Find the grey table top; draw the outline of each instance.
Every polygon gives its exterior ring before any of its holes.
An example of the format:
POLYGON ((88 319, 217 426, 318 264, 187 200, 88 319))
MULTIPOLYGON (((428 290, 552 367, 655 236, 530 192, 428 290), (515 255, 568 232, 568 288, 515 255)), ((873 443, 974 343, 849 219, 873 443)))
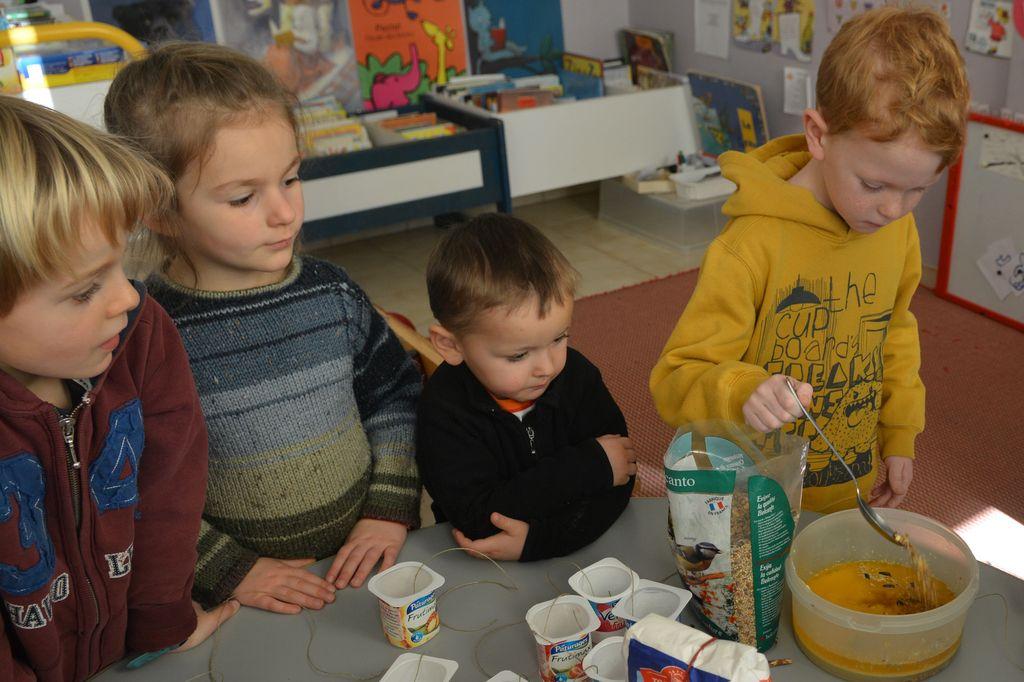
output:
MULTIPOLYGON (((118 663, 93 679, 105 682, 202 680, 213 652, 213 668, 225 682, 256 680, 322 680, 328 677, 310 667, 306 652, 310 639, 309 616, 315 621, 316 634, 309 652, 315 665, 325 671, 363 678, 382 673, 403 651, 388 644, 381 629, 376 598, 364 588, 340 590, 334 603, 317 612, 288 617, 245 607, 223 627, 217 636, 190 652, 166 655, 136 671, 127 671, 118 663)), ((442 629, 430 642, 412 651, 458 661, 460 666, 454 680, 483 680, 505 668, 539 680, 533 638, 522 619, 530 606, 558 595, 548 578, 563 592, 569 592, 567 578, 577 569, 565 559, 523 564, 509 562, 502 565, 520 589, 510 592, 489 584, 466 586, 439 601, 442 629), (494 625, 474 632, 455 631, 444 624, 468 630, 486 625, 496 618, 494 625), (519 622, 485 635, 500 625, 519 622)), ((1006 659, 1003 642, 1005 621, 1008 627, 1011 656, 1023 659, 1021 643, 1024 630, 1024 581, 980 563, 980 595, 999 593, 1007 599, 1010 611, 1007 621, 1000 598, 978 599, 970 608, 960 651, 936 680, 1024 680, 1024 674, 1006 659)), ((609 555, 619 558, 645 578, 679 585, 666 537, 667 499, 634 499, 617 523, 599 540, 568 558, 583 567, 609 555)), ((791 658, 794 664, 773 669, 773 679, 784 682, 834 679, 807 660, 793 640, 787 591, 777 645, 768 652, 768 658, 791 658)), ((471 581, 484 579, 505 580, 491 564, 454 551, 431 560, 429 565, 446 577, 445 589, 471 581)), ((448 523, 410 533, 399 560, 427 560, 438 551, 454 545, 448 523)), ((324 560, 314 567, 322 575, 331 562, 324 560)), ((813 515, 803 514, 802 525, 813 515)))

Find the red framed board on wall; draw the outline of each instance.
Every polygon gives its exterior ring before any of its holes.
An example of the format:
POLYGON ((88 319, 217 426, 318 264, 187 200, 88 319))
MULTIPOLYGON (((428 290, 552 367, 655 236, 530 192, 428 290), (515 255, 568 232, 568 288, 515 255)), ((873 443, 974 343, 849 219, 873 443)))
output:
POLYGON ((949 170, 939 267, 935 291, 938 295, 1024 332, 1024 125, 984 115, 972 114, 968 123, 967 142, 962 158, 949 170))

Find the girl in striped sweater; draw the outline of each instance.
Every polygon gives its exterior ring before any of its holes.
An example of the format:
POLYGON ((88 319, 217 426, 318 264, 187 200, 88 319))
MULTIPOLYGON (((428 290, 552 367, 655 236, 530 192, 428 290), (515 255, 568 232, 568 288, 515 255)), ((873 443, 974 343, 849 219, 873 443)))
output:
POLYGON ((105 103, 106 127, 129 138, 164 167, 176 185, 176 209, 151 220, 150 228, 163 254, 163 266, 146 281, 151 294, 170 312, 185 342, 210 433, 209 483, 198 548, 194 598, 208 606, 233 596, 243 604, 287 614, 333 602, 335 589, 361 585, 379 560, 383 569, 393 564, 409 530, 418 524, 419 483, 414 457, 414 417, 421 381, 417 370, 359 287, 337 266, 293 253, 304 215, 292 98, 258 62, 225 47, 193 43, 167 45, 118 73, 105 103), (334 555, 325 580, 306 569, 314 561, 334 555))

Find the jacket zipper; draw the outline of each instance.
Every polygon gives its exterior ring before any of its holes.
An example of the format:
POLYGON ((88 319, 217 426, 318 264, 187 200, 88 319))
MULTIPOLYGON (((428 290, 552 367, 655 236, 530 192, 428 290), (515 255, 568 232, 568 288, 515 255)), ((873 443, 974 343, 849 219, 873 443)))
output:
MULTIPOLYGON (((66 461, 75 518, 76 531, 80 531, 81 517, 81 489, 80 484, 81 462, 77 455, 75 447, 76 421, 78 415, 81 410, 92 402, 91 394, 87 391, 79 403, 68 416, 58 419, 64 441, 66 445, 66 461)), ((83 574, 94 609, 95 627, 99 627, 100 617, 100 610, 94 586, 84 566, 84 552, 80 552, 83 559, 83 574)))
POLYGON ((535 432, 532 426, 525 426, 526 433, 529 439, 529 443, 530 451, 532 455, 536 456, 537 453, 535 447, 535 432))

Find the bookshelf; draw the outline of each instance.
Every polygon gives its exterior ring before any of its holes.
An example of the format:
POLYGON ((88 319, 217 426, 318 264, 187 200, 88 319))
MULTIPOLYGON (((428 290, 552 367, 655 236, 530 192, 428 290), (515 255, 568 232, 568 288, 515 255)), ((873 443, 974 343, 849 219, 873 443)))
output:
MULTIPOLYGON (((502 113, 489 112, 468 104, 454 103, 448 105, 503 122, 508 159, 508 172, 511 196, 516 197, 622 175, 643 168, 674 163, 676 152, 693 153, 697 151, 690 109, 682 85, 671 87, 618 94, 566 103, 502 113)), ((426 100, 450 102, 447 98, 427 95, 426 100)))

